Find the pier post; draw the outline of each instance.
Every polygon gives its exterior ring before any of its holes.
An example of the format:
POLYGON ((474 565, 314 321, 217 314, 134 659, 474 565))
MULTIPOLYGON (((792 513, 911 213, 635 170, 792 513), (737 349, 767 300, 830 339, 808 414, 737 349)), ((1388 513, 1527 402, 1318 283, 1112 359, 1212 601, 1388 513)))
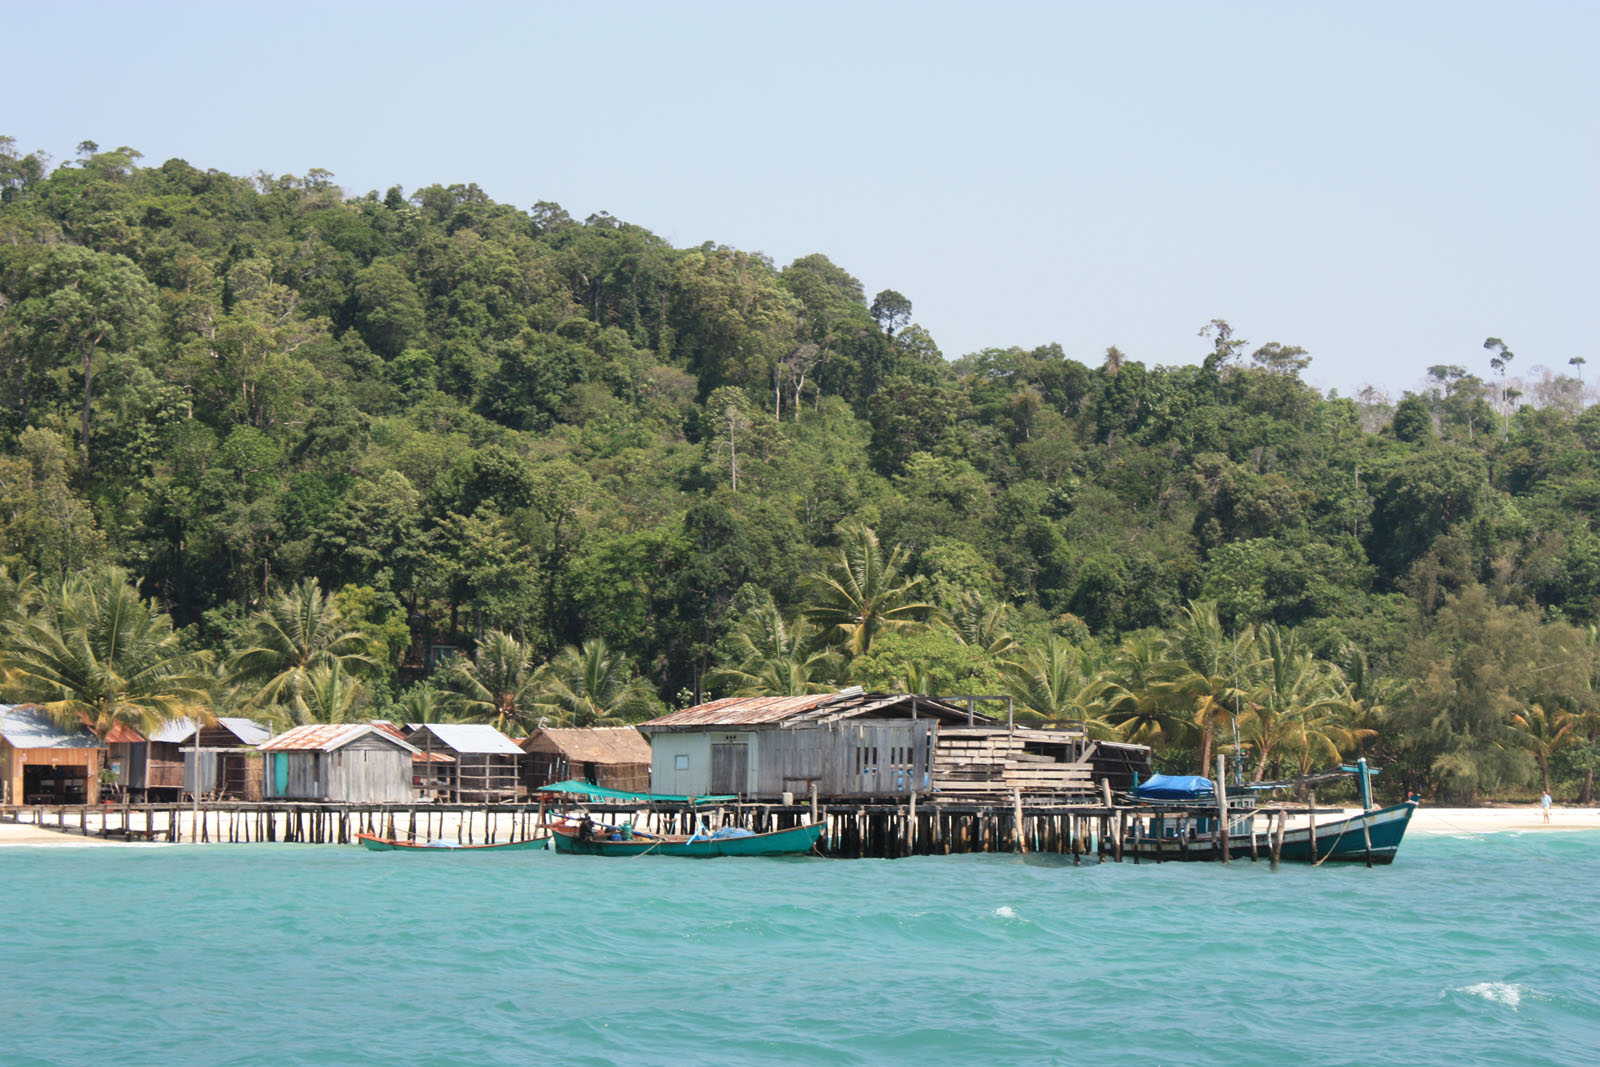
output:
POLYGON ((1225 762, 1227 757, 1219 752, 1216 757, 1217 769, 1216 793, 1218 808, 1218 825, 1217 840, 1221 863, 1229 863, 1229 836, 1225 762))
POLYGON ((1316 805, 1314 789, 1308 789, 1308 831, 1309 861, 1315 865, 1319 858, 1315 822, 1315 809, 1316 805))

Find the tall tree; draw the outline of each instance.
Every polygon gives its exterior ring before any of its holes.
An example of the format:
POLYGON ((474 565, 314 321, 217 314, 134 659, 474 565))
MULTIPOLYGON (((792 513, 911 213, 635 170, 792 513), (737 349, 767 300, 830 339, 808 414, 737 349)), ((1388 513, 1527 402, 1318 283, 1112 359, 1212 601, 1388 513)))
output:
MULTIPOLYGON (((104 253, 72 245, 56 245, 37 259, 23 274, 19 288, 5 314, 0 336, 9 332, 12 344, 36 354, 36 365, 51 367, 74 364, 81 379, 80 448, 88 460, 95 370, 108 352, 133 353, 150 338, 157 314, 155 290, 133 262, 124 256, 104 253)), ((33 398, 24 380, 20 400, 26 412, 33 398)))
POLYGON ((626 657, 611 650, 603 639, 596 638, 583 643, 581 647, 568 646, 539 671, 532 708, 542 716, 548 716, 553 725, 584 727, 614 725, 639 720, 657 707, 647 684, 635 676, 626 657))
POLYGON ((142 599, 125 569, 105 567, 52 582, 32 615, 13 618, 0 645, 0 674, 5 680, 5 696, 10 702, 36 704, 69 729, 85 723, 103 737, 117 725, 126 725, 146 735, 170 719, 187 716, 205 721, 211 717, 211 678, 206 669, 207 656, 185 650, 168 617, 153 602, 142 599))
POLYGON ((455 709, 460 720, 489 723, 503 733, 514 736, 527 733, 535 723, 534 705, 538 681, 530 648, 502 631, 492 629, 480 643, 472 659, 455 659, 447 672, 446 683, 450 691, 447 703, 455 709))
POLYGON ((1154 690, 1171 706, 1187 708, 1202 738, 1197 760, 1200 774, 1208 774, 1218 730, 1236 723, 1250 696, 1245 687, 1246 673, 1254 667, 1257 655, 1251 634, 1228 635, 1222 625, 1214 602, 1191 602, 1184 607, 1167 649, 1167 659, 1154 690))
POLYGON ((253 614, 250 621, 253 644, 237 653, 230 664, 231 673, 242 680, 258 683, 249 703, 256 707, 289 709, 304 701, 313 668, 339 663, 343 671, 371 664, 369 635, 345 627, 342 613, 333 597, 324 594, 316 578, 307 578, 288 589, 274 590, 265 607, 253 614))
POLYGON ((932 612, 932 606, 917 599, 921 578, 903 574, 908 561, 905 551, 898 545, 885 554, 874 531, 860 522, 840 528, 841 545, 828 570, 813 575, 813 599, 805 614, 852 658, 868 652, 875 636, 884 630, 917 626, 932 612))

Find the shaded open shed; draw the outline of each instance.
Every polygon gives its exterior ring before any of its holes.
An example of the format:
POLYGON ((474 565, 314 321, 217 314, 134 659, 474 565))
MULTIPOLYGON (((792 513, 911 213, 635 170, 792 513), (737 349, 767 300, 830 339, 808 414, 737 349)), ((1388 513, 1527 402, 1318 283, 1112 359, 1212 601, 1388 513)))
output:
POLYGON ((98 775, 107 754, 106 746, 86 727, 64 728, 43 710, 30 705, 0 705, 0 788, 4 802, 12 804, 76 804, 99 802, 98 775))
POLYGON ((636 728, 627 727, 543 728, 518 743, 524 753, 522 781, 530 792, 550 783, 575 779, 614 789, 649 792, 651 779, 651 745, 636 728))
POLYGON ((414 749, 430 756, 441 752, 453 758, 453 764, 435 766, 430 770, 437 784, 434 791, 437 799, 462 803, 489 803, 515 801, 522 795, 520 777, 523 750, 513 741, 490 725, 467 723, 408 724, 407 740, 414 749))

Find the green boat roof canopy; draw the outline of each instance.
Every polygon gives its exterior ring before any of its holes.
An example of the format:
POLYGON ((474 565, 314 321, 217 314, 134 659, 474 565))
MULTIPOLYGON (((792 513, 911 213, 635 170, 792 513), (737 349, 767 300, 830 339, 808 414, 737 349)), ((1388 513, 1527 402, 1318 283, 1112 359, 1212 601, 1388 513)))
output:
POLYGON ((580 780, 570 780, 540 787, 537 792, 587 796, 592 798, 644 804, 659 802, 696 804, 711 802, 718 803, 736 801, 739 797, 733 794, 696 796, 657 794, 625 791, 599 786, 580 780))

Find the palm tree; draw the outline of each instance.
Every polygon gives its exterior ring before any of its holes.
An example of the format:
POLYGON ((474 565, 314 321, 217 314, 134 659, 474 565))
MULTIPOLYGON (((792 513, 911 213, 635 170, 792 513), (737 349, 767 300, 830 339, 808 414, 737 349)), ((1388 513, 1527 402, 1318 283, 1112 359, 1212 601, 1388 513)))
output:
POLYGON ((1231 639, 1224 631, 1214 602, 1189 602, 1169 642, 1167 664, 1154 689, 1160 697, 1175 706, 1187 708, 1201 734, 1199 774, 1208 774, 1218 727, 1236 721, 1248 695, 1241 686, 1245 672, 1254 666, 1256 653, 1249 633, 1231 639))
POLYGON ((205 654, 184 651, 168 616, 140 596, 124 568, 104 567, 64 578, 42 593, 32 616, 12 620, 0 651, 0 673, 5 679, 5 695, 11 702, 36 704, 69 729, 85 724, 102 737, 120 723, 147 735, 168 720, 188 716, 204 722, 212 719, 212 683, 205 654))
POLYGON ((908 559, 899 545, 885 555, 874 531, 864 525, 852 524, 839 529, 843 542, 837 558, 826 571, 812 575, 816 598, 805 614, 853 659, 866 653, 879 631, 918 625, 932 610, 932 606, 915 598, 922 577, 906 577, 901 573, 908 559))
POLYGON ((251 706, 293 708, 309 686, 311 669, 338 661, 343 671, 370 664, 368 635, 344 628, 341 613, 333 597, 324 594, 316 578, 307 578, 288 590, 277 590, 270 596, 266 606, 252 615, 255 644, 235 654, 229 668, 238 679, 262 683, 249 700, 251 706))
POLYGON ((787 622, 769 599, 750 611, 743 625, 729 637, 731 648, 738 661, 736 665, 724 666, 710 673, 708 680, 734 696, 783 696, 825 692, 835 688, 839 656, 831 650, 814 647, 816 636, 803 617, 787 622))
POLYGON ((492 724, 503 733, 514 736, 527 732, 536 717, 533 710, 537 681, 530 648, 502 631, 491 630, 480 644, 472 660, 453 658, 445 677, 450 693, 445 699, 461 720, 492 724))
POLYGON ((310 723, 340 723, 358 720, 360 711, 369 699, 369 693, 361 681, 345 672, 339 659, 335 658, 310 669, 307 673, 306 685, 297 691, 289 711, 289 716, 295 725, 310 723))
POLYGON ((1355 750, 1363 739, 1372 735, 1372 730, 1348 724, 1348 709, 1342 712, 1330 706, 1318 711, 1307 711, 1287 722, 1282 732, 1279 751, 1292 759, 1299 776, 1307 776, 1321 763, 1337 763, 1345 752, 1355 750))
POLYGON ((1102 686, 1095 703, 1107 721, 1114 724, 1122 738, 1130 742, 1149 745, 1157 753, 1175 744, 1187 744, 1194 732, 1193 721, 1161 699, 1155 687, 1166 664, 1166 639, 1160 634, 1147 631, 1128 637, 1113 655, 1110 664, 1102 673, 1102 686))
POLYGON ((1007 689, 1027 717, 1048 721, 1083 720, 1091 737, 1108 740, 1118 736, 1115 728, 1097 713, 1099 696, 1107 684, 1084 652, 1059 637, 1050 636, 1043 648, 1034 650, 1015 661, 1008 662, 1001 667, 1007 689))
POLYGON ((1285 732, 1295 730, 1298 722, 1308 716, 1345 712, 1352 709, 1348 691, 1336 667, 1315 659, 1310 652, 1300 649, 1293 631, 1285 632, 1270 623, 1256 627, 1256 640, 1263 653, 1257 683, 1251 690, 1249 706, 1242 719, 1241 734, 1256 748, 1257 764, 1253 780, 1260 781, 1265 777, 1269 761, 1285 732))
POLYGON ((568 646, 538 672, 532 708, 559 725, 584 727, 602 725, 617 725, 640 718, 655 708, 654 694, 643 680, 631 675, 631 665, 625 656, 611 651, 603 639, 598 638, 583 642, 581 647, 568 646))
POLYGON ((397 716, 400 721, 408 723, 432 723, 449 721, 455 694, 440 690, 427 682, 419 682, 405 691, 390 709, 390 714, 397 716))
POLYGON ((1550 759, 1554 752, 1579 740, 1580 717, 1564 710, 1548 712, 1542 704, 1534 703, 1524 712, 1512 714, 1510 739, 1511 743, 1528 749, 1535 758, 1542 776, 1544 793, 1551 791, 1550 759))
POLYGON ((990 605, 980 593, 970 591, 962 594, 954 610, 941 620, 961 643, 981 649, 988 655, 997 658, 1007 656, 1020 650, 1018 644, 1008 627, 1009 607, 1004 601, 990 605))

